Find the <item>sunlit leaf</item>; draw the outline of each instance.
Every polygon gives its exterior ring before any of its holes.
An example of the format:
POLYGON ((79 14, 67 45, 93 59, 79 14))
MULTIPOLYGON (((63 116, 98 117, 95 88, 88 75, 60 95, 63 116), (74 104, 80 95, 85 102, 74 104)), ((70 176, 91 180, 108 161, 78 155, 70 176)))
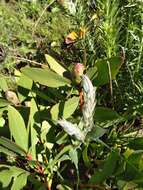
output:
POLYGON ((0 98, 0 107, 5 107, 11 104, 10 102, 2 98, 0 98))
POLYGON ((15 180, 13 182, 11 190, 19 190, 23 188, 27 183, 27 178, 29 174, 26 172, 23 173, 18 176, 17 175, 17 179, 16 177, 15 180))
POLYGON ((0 182, 1 182, 3 187, 7 187, 10 183, 13 177, 13 179, 12 188, 10 189, 15 190, 19 190, 23 188, 26 184, 27 182, 27 178, 29 174, 30 173, 20 168, 14 166, 10 166, 6 165, 2 164, 4 165, 0 165, 0 171, 1 169, 0 176, 0 182))
POLYGON ((4 91, 8 90, 8 88, 7 79, 0 75, 0 89, 2 89, 4 91))
POLYGON ((14 107, 10 106, 9 105, 8 112, 8 118, 10 131, 12 135, 13 136, 16 143, 17 144, 21 147, 26 151, 28 150, 28 134, 25 126, 24 121, 21 115, 20 114, 14 107))
POLYGON ((5 169, 0 172, 0 182, 1 182, 3 187, 7 187, 10 183, 11 182, 13 175, 12 177, 13 172, 8 168, 5 169))
POLYGON ((91 77, 92 81, 93 79, 93 83, 96 87, 97 86, 103 85, 109 83, 110 79, 110 75, 109 74, 111 70, 111 78, 112 80, 116 78, 116 74, 117 75, 122 64, 121 58, 119 57, 113 57, 109 59, 99 60, 98 59, 95 63, 95 67, 94 68, 90 68, 88 72, 91 77))
POLYGON ((0 127, 3 127, 5 123, 5 119, 2 117, 0 117, 0 127))
POLYGON ((7 148, 9 150, 13 152, 21 155, 22 156, 26 156, 26 154, 25 150, 24 150, 19 146, 10 140, 4 137, 0 137, 0 145, 4 146, 3 147, 3 148, 7 148))
POLYGON ((76 149, 72 149, 69 151, 69 155, 71 159, 71 160, 74 164, 77 170, 78 168, 78 153, 76 149))
POLYGON ((45 56, 48 63, 51 69, 57 73, 58 74, 62 76, 63 76, 63 73, 67 70, 63 69, 65 68, 61 66, 54 58, 47 54, 45 56))
POLYGON ((39 82, 40 84, 45 85, 51 87, 58 87, 68 85, 70 84, 70 81, 67 79, 63 77, 48 69, 34 68, 26 67, 22 69, 21 68, 22 73, 27 76, 31 79, 35 81, 35 82, 39 82))

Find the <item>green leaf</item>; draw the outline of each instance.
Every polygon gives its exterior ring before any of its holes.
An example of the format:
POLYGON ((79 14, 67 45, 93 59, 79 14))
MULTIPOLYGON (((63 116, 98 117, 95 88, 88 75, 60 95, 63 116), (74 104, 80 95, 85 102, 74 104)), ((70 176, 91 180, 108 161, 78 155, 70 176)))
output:
POLYGON ((6 165, 2 164, 4 165, 0 165, 0 181, 1 183, 2 181, 3 187, 7 187, 10 183, 12 179, 13 176, 13 184, 11 189, 14 190, 19 190, 23 188, 26 184, 27 180, 27 178, 30 173, 20 168, 14 166, 10 166, 6 165))
POLYGON ((62 118, 62 117, 66 119, 68 118, 73 114, 77 107, 79 103, 79 98, 77 97, 73 97, 64 102, 59 103, 53 106, 51 110, 51 115, 53 120, 58 120, 58 118, 62 118))
POLYGON ((129 145, 129 148, 136 150, 143 150, 143 138, 137 138, 135 139, 134 139, 130 141, 128 147, 129 145))
POLYGON ((88 69, 86 75, 87 73, 87 75, 92 81, 96 76, 97 78, 98 73, 97 72, 97 67, 92 67, 88 69))
POLYGON ((89 167, 90 165, 90 161, 88 155, 88 147, 87 144, 82 152, 82 157, 86 167, 89 167))
POLYGON ((57 162, 61 160, 60 159, 64 154, 65 156, 65 153, 70 151, 72 148, 72 146, 70 145, 65 146, 55 157, 54 160, 52 160, 49 164, 49 166, 51 170, 52 171, 57 162))
POLYGON ((118 160, 119 159, 119 155, 118 150, 113 150, 115 151, 112 151, 108 157, 107 157, 103 166, 102 170, 98 171, 96 171, 96 173, 91 177, 90 182, 92 184, 94 184, 92 183, 97 184, 102 182, 113 174, 114 171, 118 160))
POLYGON ((13 136, 16 143, 17 144, 21 147, 27 152, 28 150, 28 134, 25 126, 24 121, 21 115, 20 114, 14 107, 10 106, 9 105, 8 112, 8 118, 10 131, 12 135, 13 136))
POLYGON ((51 87, 56 87, 54 88, 67 85, 71 84, 69 83, 71 82, 67 79, 59 75, 48 69, 34 68, 26 67, 22 69, 21 68, 22 73, 36 82, 38 82, 43 85, 45 85, 51 87))
POLYGON ((3 188, 8 186, 9 185, 11 181, 13 176, 12 177, 13 172, 8 168, 5 169, 1 171, 0 172, 0 181, 2 184, 3 188))
POLYGON ((21 102, 26 99, 28 95, 30 90, 31 90, 33 82, 31 79, 23 74, 21 74, 20 78, 17 84, 18 86, 18 96, 20 100, 20 102, 21 102))
POLYGON ((118 73, 122 63, 120 57, 111 57, 113 58, 102 60, 104 59, 96 61, 95 66, 94 68, 89 68, 91 69, 88 71, 92 78, 93 82, 94 85, 97 86, 103 85, 109 83, 110 79, 109 75, 109 71, 111 71, 111 78, 112 80, 116 78, 116 76, 118 73), (96 71, 94 72, 92 71, 92 74, 90 70, 94 70, 96 71), (110 68, 109 66, 110 64, 110 68))
POLYGON ((27 178, 29 174, 26 172, 25 172, 21 174, 15 178, 13 183, 12 186, 11 190, 19 190, 23 188, 27 183, 27 178))
POLYGON ((71 160, 74 164, 77 170, 78 168, 78 153, 76 149, 72 149, 69 151, 69 155, 71 159, 71 160))
POLYGON ((41 141, 45 142, 44 145, 44 146, 48 148, 49 150, 53 148, 55 140, 56 139, 53 139, 54 132, 52 127, 51 126, 47 121, 43 121, 42 124, 40 138, 41 136, 41 141))
POLYGON ((142 169, 142 161, 143 153, 141 152, 136 151, 132 153, 126 160, 126 168, 124 178, 126 180, 140 180, 138 179, 142 178, 143 174, 142 169))
POLYGON ((0 152, 2 152, 6 154, 7 155, 14 157, 18 156, 13 152, 2 146, 0 146, 0 152))
POLYGON ((0 76, 0 89, 4 90, 2 91, 7 91, 8 89, 7 79, 2 76, 0 76))
POLYGON ((63 76, 63 74, 66 70, 52 57, 50 55, 46 54, 45 56, 48 63, 50 67, 50 69, 51 69, 57 73, 58 74, 62 76, 63 76))
POLYGON ((2 117, 0 117, 0 127, 3 127, 5 123, 5 119, 2 117))
POLYGON ((88 135, 92 140, 96 140, 101 137, 106 133, 106 129, 102 128, 98 126, 96 126, 94 127, 93 128, 91 131, 91 132, 88 133, 88 135))
POLYGON ((13 173, 13 177, 16 177, 23 173, 25 173, 25 172, 29 174, 30 173, 25 170, 15 166, 9 166, 10 169, 13 173))
POLYGON ((121 117, 120 116, 116 111, 115 111, 108 108, 102 107, 96 107, 95 111, 95 115, 94 116, 96 121, 99 122, 103 122, 108 121, 111 120, 109 121, 115 120, 121 117))
POLYGON ((0 107, 5 107, 11 104, 11 103, 6 100, 2 98, 0 98, 0 107))
POLYGON ((32 158, 35 159, 36 159, 36 145, 38 141, 38 135, 36 130, 35 127, 38 126, 38 125, 35 120, 34 117, 35 113, 39 111, 38 110, 36 103, 34 99, 32 99, 31 102, 30 111, 29 124, 29 128, 31 136, 30 141, 31 139, 31 150, 32 158))
POLYGON ((26 156, 26 154, 25 150, 24 150, 20 147, 10 140, 4 137, 0 137, 0 146, 1 144, 4 148, 8 148, 7 149, 12 151, 16 153, 21 155, 22 156, 26 156))

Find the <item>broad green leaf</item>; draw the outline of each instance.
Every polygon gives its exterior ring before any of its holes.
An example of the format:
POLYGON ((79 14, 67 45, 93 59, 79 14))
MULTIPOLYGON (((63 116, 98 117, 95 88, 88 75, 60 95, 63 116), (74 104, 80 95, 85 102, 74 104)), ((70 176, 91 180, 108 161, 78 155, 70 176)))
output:
POLYGON ((0 98, 0 107, 5 107, 11 104, 10 102, 2 98, 0 98))
POLYGON ((9 105, 8 112, 8 118, 10 131, 12 135, 13 136, 16 143, 18 145, 21 147, 27 152, 28 148, 28 134, 25 126, 24 121, 21 115, 20 114, 14 107, 10 106, 9 105))
POLYGON ((136 151, 132 153, 126 160, 126 168, 124 178, 126 180, 137 180, 141 178, 143 178, 142 165, 142 161, 143 153, 141 152, 136 151))
POLYGON ((26 172, 25 172, 21 174, 15 178, 13 183, 12 186, 11 190, 19 190, 23 188, 27 183, 27 178, 29 174, 26 172))
POLYGON ((29 174, 30 173, 25 170, 21 168, 14 166, 9 166, 10 169, 13 173, 13 177, 16 177, 23 173, 25 173, 25 172, 29 174))
POLYGON ((120 118, 120 115, 115 111, 111 109, 103 107, 96 107, 95 111, 95 115, 94 116, 96 121, 101 122, 109 121, 110 120, 114 120, 120 118))
POLYGON ((91 183, 97 184, 102 182, 113 174, 114 171, 117 163, 118 158, 119 160, 119 155, 118 150, 113 150, 110 154, 106 159, 104 164, 102 170, 98 171, 96 170, 95 174, 91 177, 90 182, 91 183))
POLYGON ((51 87, 56 87, 54 88, 67 85, 71 84, 69 83, 71 82, 67 79, 59 75, 48 69, 34 68, 26 67, 22 69, 21 68, 22 73, 28 77, 36 82, 38 82, 43 85, 45 85, 51 87))
POLYGON ((87 74, 88 77, 92 80, 97 77, 98 73, 97 72, 97 67, 95 66, 96 67, 92 67, 88 69, 86 74, 87 74))
POLYGON ((0 181, 2 184, 3 188, 8 186, 9 185, 11 181, 13 176, 12 177, 13 172, 8 168, 6 169, 5 169, 1 171, 0 172, 0 181))
POLYGON ((53 98, 50 97, 45 93, 40 90, 41 89, 35 88, 31 90, 33 91, 32 92, 36 93, 36 95, 40 97, 42 99, 47 101, 51 103, 56 103, 54 99, 53 101, 53 98))
POLYGON ((118 73, 122 63, 120 57, 113 57, 109 59, 99 60, 98 59, 95 63, 95 67, 94 68, 90 68, 88 72, 91 77, 93 81, 93 84, 96 86, 103 85, 109 83, 110 79, 109 75, 109 71, 111 71, 111 78, 112 80, 115 79, 115 78, 118 73), (92 72, 90 71, 91 69, 92 71, 92 72), (93 72, 94 71, 96 72, 93 72))
POLYGON ((2 182, 3 187, 7 187, 10 183, 13 177, 13 184, 11 189, 15 190, 19 190, 26 185, 27 179, 27 178, 30 173, 20 168, 14 166, 10 166, 2 164, 1 166, 0 164, 0 182, 2 182))
POLYGON ((58 74, 62 76, 63 76, 63 73, 67 70, 63 69, 65 68, 61 66, 54 58, 47 54, 45 56, 48 63, 51 69, 57 73, 58 74))
POLYGON ((0 145, 4 147, 4 148, 8 148, 7 149, 12 151, 13 152, 21 155, 22 156, 26 156, 26 154, 25 150, 24 150, 19 146, 10 140, 4 137, 0 137, 0 145))
POLYGON ((96 140, 101 137, 106 133, 106 129, 103 128, 98 126, 96 126, 92 128, 94 129, 90 130, 92 131, 88 133, 88 136, 91 138, 89 139, 96 140))
POLYGON ((74 112, 76 109, 79 103, 79 98, 77 97, 73 97, 64 102, 59 103, 53 106, 51 110, 51 115, 53 120, 58 120, 58 118, 62 118, 63 117, 65 119, 69 118, 74 112))
POLYGON ((26 99, 28 95, 28 94, 32 87, 33 81, 28 77, 23 74, 21 74, 20 78, 17 84, 18 86, 18 96, 20 100, 21 103, 24 99, 26 99))

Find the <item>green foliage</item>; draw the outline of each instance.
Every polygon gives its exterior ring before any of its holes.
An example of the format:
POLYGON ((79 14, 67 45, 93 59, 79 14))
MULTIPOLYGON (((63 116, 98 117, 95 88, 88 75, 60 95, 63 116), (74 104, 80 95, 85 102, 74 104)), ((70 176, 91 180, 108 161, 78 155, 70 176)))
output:
MULTIPOLYGON (((143 189, 143 150, 142 116, 143 110, 143 72, 142 67, 143 49, 142 2, 138 0, 133 1, 105 0, 90 1, 82 0, 75 1, 47 0, 40 1, 36 0, 27 1, 15 0, 0 0, 0 19, 1 23, 0 28, 0 189, 10 189, 14 190, 27 189, 35 190, 58 189, 62 190, 81 189, 121 189, 125 190, 130 189, 143 189), (83 63, 85 67, 85 74, 90 78, 91 82, 86 81, 88 85, 85 92, 79 82, 77 85, 73 72, 73 68, 75 63, 83 63), (85 93, 93 93, 92 85, 97 88, 96 93, 96 103, 95 110, 89 109, 95 106, 88 104, 85 115, 83 107, 85 102, 85 93), (67 130, 63 130, 58 123, 58 119, 67 119, 69 123, 73 124, 74 133, 69 126, 64 126, 67 130), (91 121, 92 130, 86 129, 85 117, 92 121, 91 117, 93 117, 93 124, 91 121), (70 134, 76 134, 80 136, 80 131, 84 137, 82 141, 74 136, 70 138, 70 134), (76 33, 75 39, 72 39, 72 32, 76 33)), ((86 94, 89 100, 93 99, 86 94)))
POLYGON ((9 152, 10 153, 16 153, 21 155, 22 156, 26 156, 26 154, 25 150, 24 150, 19 146, 13 142, 8 139, 4 137, 1 137, 0 139, 1 149, 9 152))
POLYGON ((12 190, 17 190, 21 189, 25 186, 27 182, 27 178, 29 174, 28 172, 17 167, 12 166, 14 167, 12 167, 7 165, 0 165, 1 172, 0 173, 0 181, 1 181, 3 185, 2 187, 5 188, 3 187, 8 187, 13 177, 13 183, 11 187, 12 190))
POLYGON ((29 68, 27 67, 22 69, 22 73, 24 73, 24 75, 28 76, 28 77, 36 82, 38 82, 43 85, 45 85, 51 87, 58 87, 66 85, 70 85, 68 84, 70 83, 67 78, 66 80, 65 78, 60 76, 48 69, 33 68, 29 68))
POLYGON ((54 59, 54 58, 49 55, 46 54, 45 56, 50 68, 51 69, 60 75, 63 76, 63 73, 67 71, 54 59))
POLYGON ((106 158, 105 163, 103 166, 102 170, 95 173, 90 180, 90 183, 95 183, 95 184, 103 182, 105 179, 112 175, 116 167, 117 161, 119 159, 119 155, 117 150, 113 150, 113 152, 111 152, 111 154, 106 158))
POLYGON ((16 143, 20 146, 26 151, 28 150, 28 133, 25 126, 24 121, 22 117, 19 113, 14 107, 10 106, 8 108, 8 113, 9 127, 11 134, 13 137, 16 143))
POLYGON ((66 119, 72 115, 76 109, 79 103, 79 98, 77 97, 73 97, 64 102, 59 103, 55 105, 51 108, 51 113, 53 121, 54 120, 58 120, 58 118, 62 117, 66 119))

